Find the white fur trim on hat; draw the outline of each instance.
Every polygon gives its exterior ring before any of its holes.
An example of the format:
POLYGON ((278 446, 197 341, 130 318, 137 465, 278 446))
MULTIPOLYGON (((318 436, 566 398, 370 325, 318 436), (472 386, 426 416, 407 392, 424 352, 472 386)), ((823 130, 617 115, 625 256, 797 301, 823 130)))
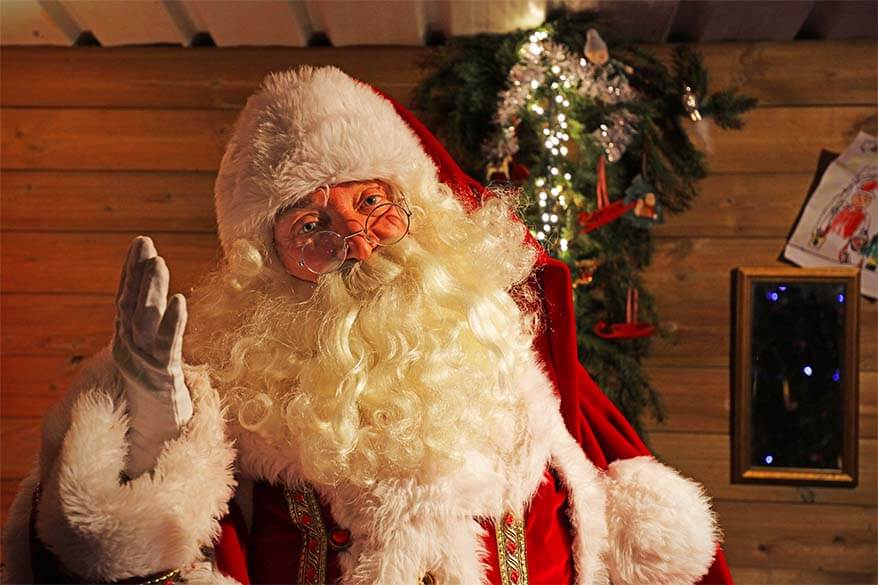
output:
POLYGON ((226 252, 235 240, 244 238, 265 246, 270 243, 273 220, 279 210, 323 186, 358 180, 383 179, 406 193, 413 193, 438 182, 436 167, 424 150, 417 136, 396 112, 392 104, 367 85, 352 78, 335 67, 304 67, 268 75, 257 93, 249 98, 237 121, 220 166, 215 191, 219 238, 226 252))

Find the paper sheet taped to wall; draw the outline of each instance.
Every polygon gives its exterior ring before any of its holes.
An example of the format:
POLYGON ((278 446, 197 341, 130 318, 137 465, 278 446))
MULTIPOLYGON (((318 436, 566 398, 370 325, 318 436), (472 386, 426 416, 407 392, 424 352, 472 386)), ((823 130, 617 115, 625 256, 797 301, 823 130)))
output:
POLYGON ((878 298, 878 138, 860 131, 854 142, 827 168, 815 190, 807 202, 793 233, 784 250, 784 257, 801 266, 812 267, 841 265, 859 267, 861 271, 861 293, 871 298, 878 298))

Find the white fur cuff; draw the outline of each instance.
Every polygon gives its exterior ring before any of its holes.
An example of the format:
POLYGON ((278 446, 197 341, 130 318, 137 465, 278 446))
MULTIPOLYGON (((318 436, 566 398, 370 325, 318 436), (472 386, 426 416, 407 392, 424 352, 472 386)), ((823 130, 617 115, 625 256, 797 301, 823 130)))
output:
POLYGON ((195 404, 195 414, 179 437, 166 443, 152 474, 145 474, 127 483, 120 483, 120 476, 125 464, 127 423, 124 404, 116 406, 109 391, 97 384, 77 396, 70 412, 70 425, 65 434, 59 455, 49 470, 44 470, 42 497, 37 516, 37 532, 41 541, 55 554, 66 569, 83 578, 96 581, 112 581, 151 574, 168 569, 185 569, 202 558, 201 547, 210 546, 219 533, 218 519, 226 512, 235 485, 231 469, 235 453, 225 436, 223 419, 218 397, 202 370, 188 369, 186 378, 195 404))
POLYGON ((680 585, 694 583, 709 570, 719 538, 718 528, 708 498, 699 484, 683 477, 675 471, 650 457, 638 457, 612 463, 608 470, 607 516, 610 542, 609 572, 613 583, 619 585, 680 585))

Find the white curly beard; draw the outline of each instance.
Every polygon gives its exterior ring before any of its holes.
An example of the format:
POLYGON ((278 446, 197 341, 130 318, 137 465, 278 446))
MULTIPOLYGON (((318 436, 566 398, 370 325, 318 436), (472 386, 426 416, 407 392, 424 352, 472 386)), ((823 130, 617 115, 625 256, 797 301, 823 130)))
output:
MULTIPOLYGON (((323 276, 310 298, 301 301, 289 294, 289 276, 264 267, 257 286, 220 274, 196 293, 188 350, 197 360, 211 364, 215 379, 239 424, 297 459, 303 477, 313 483, 331 485, 343 481, 366 486, 380 477, 404 477, 428 480, 461 464, 464 454, 473 450, 503 452, 518 448, 514 422, 524 416, 522 403, 514 388, 530 353, 529 317, 521 312, 508 290, 527 275, 534 259, 531 250, 522 244, 519 230, 501 239, 486 237, 484 224, 492 221, 486 212, 477 224, 459 234, 474 239, 433 251, 411 236, 391 248, 381 250, 365 262, 345 266, 342 272, 323 276), (484 246, 499 263, 508 255, 508 265, 483 266, 475 262, 484 246)), ((494 218, 509 211, 497 204, 490 215, 494 218)))

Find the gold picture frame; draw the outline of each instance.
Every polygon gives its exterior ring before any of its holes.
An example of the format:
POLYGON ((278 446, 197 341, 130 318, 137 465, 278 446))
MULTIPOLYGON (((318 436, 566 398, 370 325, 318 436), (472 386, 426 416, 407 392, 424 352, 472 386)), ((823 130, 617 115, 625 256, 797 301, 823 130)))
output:
POLYGON ((858 474, 858 379, 860 277, 857 268, 739 267, 733 271, 732 439, 731 443, 732 483, 746 483, 856 487, 858 474))

